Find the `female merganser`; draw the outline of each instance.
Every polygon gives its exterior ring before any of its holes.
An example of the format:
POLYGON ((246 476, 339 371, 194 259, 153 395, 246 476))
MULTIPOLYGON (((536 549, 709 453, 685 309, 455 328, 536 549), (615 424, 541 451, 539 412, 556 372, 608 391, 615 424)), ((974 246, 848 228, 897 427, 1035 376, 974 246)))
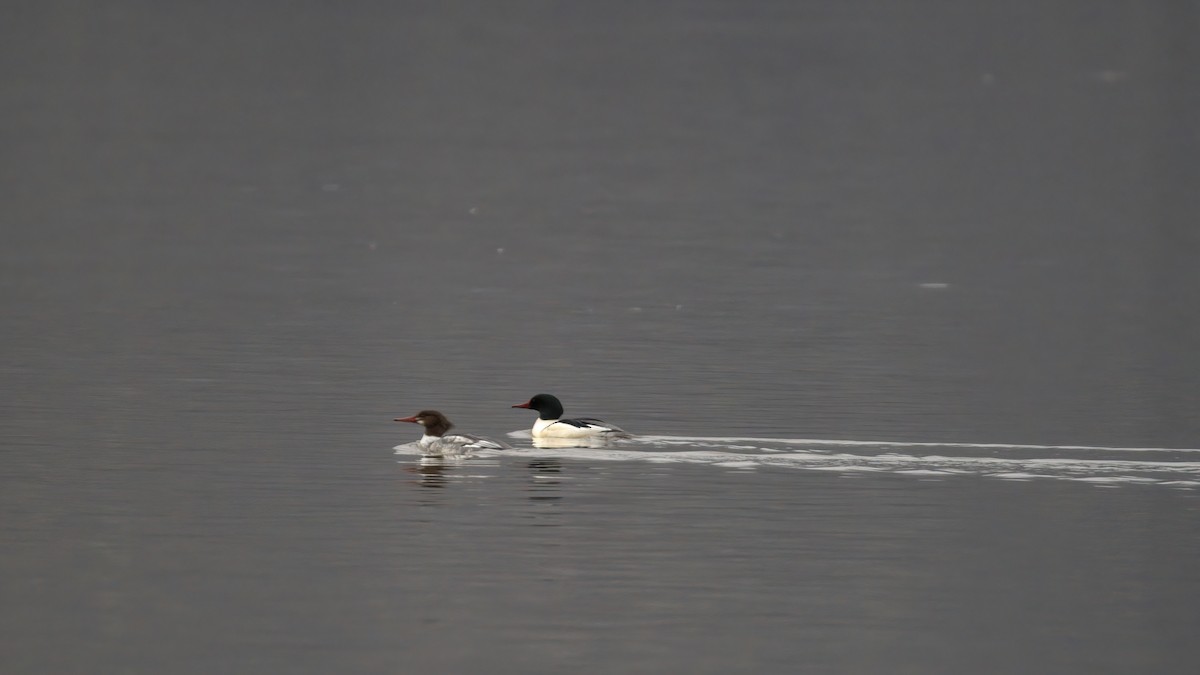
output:
POLYGON ((445 434, 453 425, 445 415, 435 410, 423 410, 415 415, 405 418, 395 418, 395 422, 404 422, 420 424, 424 427, 424 434, 417 444, 426 457, 461 456, 482 449, 497 450, 508 449, 512 447, 502 442, 467 434, 445 434))
POLYGON ((630 434, 616 426, 595 418, 560 419, 563 413, 562 403, 554 396, 547 394, 538 394, 525 403, 511 406, 515 408, 524 408, 539 411, 539 416, 532 428, 533 439, 544 438, 564 438, 568 439, 591 438, 631 438, 630 434))

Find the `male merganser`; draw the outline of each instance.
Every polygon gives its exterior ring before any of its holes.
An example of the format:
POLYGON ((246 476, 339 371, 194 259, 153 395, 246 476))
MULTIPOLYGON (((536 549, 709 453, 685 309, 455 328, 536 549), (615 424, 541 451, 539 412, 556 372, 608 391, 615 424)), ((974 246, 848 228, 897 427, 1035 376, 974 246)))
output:
POLYGON ((480 449, 499 450, 512 448, 503 442, 467 434, 445 434, 453 425, 445 415, 435 410, 423 410, 415 415, 405 418, 395 418, 395 422, 406 422, 419 424, 424 427, 424 434, 417 443, 426 457, 461 456, 480 449))
POLYGON ((511 406, 515 408, 524 408, 539 411, 539 416, 532 428, 533 439, 544 438, 565 438, 569 439, 588 438, 631 438, 630 434, 616 426, 595 418, 560 419, 563 413, 562 403, 554 396, 547 394, 538 394, 525 403, 511 406))

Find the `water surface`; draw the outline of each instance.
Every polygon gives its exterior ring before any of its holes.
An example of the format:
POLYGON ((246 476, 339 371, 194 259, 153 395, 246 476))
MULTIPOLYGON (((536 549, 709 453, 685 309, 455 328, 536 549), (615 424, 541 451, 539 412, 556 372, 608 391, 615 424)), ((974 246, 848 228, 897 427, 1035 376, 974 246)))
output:
POLYGON ((1195 2, 1161 1, 1112 8, 1089 3, 900 7, 892 3, 536 3, 201 5, 44 3, 9 9, 0 25, 1 373, 5 383, 0 430, 0 670, 6 673, 147 672, 1190 672, 1197 658, 1200 339, 1197 195, 1200 173, 1195 2), (544 390, 559 395, 570 414, 604 416, 641 437, 622 448, 541 450, 517 437, 515 452, 441 464, 392 450, 417 435, 391 418, 438 407, 468 432, 503 438, 533 421, 508 407, 544 390))

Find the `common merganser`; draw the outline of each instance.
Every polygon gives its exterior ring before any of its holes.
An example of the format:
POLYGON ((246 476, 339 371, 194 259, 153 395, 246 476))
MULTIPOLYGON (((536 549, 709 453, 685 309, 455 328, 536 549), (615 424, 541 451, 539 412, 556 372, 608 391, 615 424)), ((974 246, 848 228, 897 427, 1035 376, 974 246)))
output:
POLYGON ((417 443, 425 457, 462 456, 481 449, 497 450, 510 449, 509 445, 495 440, 467 434, 445 434, 454 426, 445 415, 435 410, 423 410, 410 417, 402 418, 395 418, 395 422, 404 422, 420 424, 424 427, 424 434, 417 443))
POLYGON ((594 418, 561 419, 563 412, 562 404, 555 396, 547 394, 539 394, 534 396, 526 403, 511 406, 539 411, 539 416, 532 428, 533 439, 548 438, 578 439, 583 438, 631 438, 630 434, 616 426, 594 418))

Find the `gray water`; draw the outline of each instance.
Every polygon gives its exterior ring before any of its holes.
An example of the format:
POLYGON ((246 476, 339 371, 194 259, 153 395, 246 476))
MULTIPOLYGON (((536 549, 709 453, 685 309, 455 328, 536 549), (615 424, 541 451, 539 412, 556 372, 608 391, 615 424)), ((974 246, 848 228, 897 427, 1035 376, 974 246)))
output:
POLYGON ((0 673, 433 672, 1192 673, 1200 653, 1200 355, 1200 190, 1200 9, 1195 2, 782 3, 738 3, 38 3, 5 7, 0 25, 0 295, 4 397, 0 429, 0 673), (508 407, 542 391, 558 394, 572 414, 606 417, 639 437, 611 448, 533 449, 528 412, 508 407), (390 422, 425 408, 444 410, 464 431, 506 439, 518 448, 455 462, 419 458, 415 427, 390 422))

